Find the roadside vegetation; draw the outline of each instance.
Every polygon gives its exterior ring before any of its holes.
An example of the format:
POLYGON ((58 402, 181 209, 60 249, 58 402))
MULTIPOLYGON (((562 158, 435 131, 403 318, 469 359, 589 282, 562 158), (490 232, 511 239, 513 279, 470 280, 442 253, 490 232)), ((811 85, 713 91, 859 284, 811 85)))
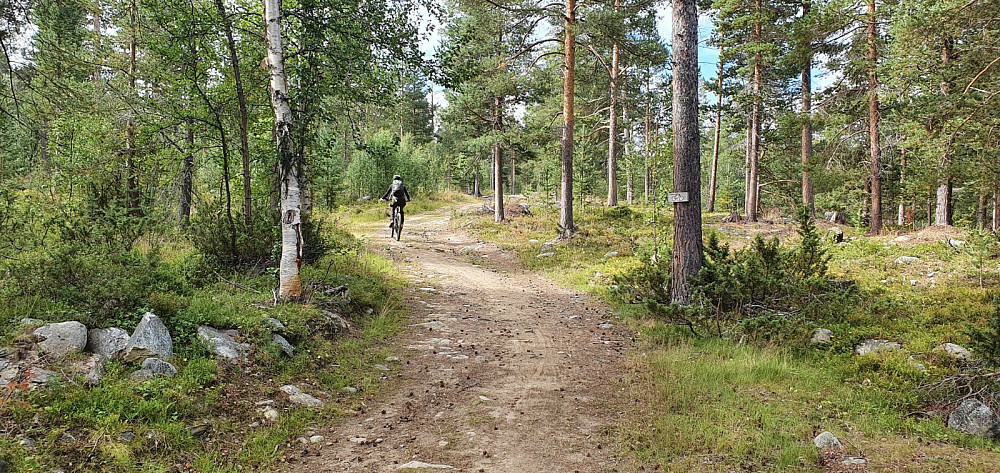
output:
POLYGON ((639 334, 639 342, 629 358, 621 410, 629 414, 616 433, 621 451, 638 465, 659 467, 666 471, 818 471, 840 467, 840 457, 826 457, 811 442, 818 433, 829 430, 845 442, 845 455, 866 458, 872 471, 997 471, 1000 445, 947 428, 947 411, 970 393, 990 401, 1000 391, 991 374, 996 362, 997 309, 990 289, 998 281, 996 238, 949 227, 933 227, 918 232, 898 230, 881 237, 864 237, 850 227, 836 226, 844 235, 844 243, 835 243, 833 225, 789 218, 775 223, 724 223, 722 214, 707 214, 705 264, 699 278, 696 302, 690 309, 669 305, 670 214, 643 206, 610 208, 588 203, 578 215, 579 230, 573 238, 557 239, 558 208, 532 201, 530 212, 498 225, 485 216, 465 222, 483 238, 519 252, 522 263, 566 285, 588 291, 616 307, 626 325, 639 334), (902 349, 855 356, 854 348, 868 338, 900 342, 902 349), (971 348, 977 360, 969 363, 954 360, 934 348, 947 341, 971 348), (816 328, 827 328, 834 334, 829 344, 809 343, 816 328))

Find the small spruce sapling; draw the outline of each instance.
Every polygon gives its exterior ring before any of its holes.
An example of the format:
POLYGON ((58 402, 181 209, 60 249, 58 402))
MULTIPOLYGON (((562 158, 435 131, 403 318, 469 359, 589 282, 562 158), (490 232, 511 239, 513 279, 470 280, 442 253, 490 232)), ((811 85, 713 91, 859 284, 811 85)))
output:
POLYGON ((792 264, 791 273, 802 279, 807 279, 824 276, 828 268, 829 256, 807 207, 802 206, 797 209, 796 218, 799 224, 797 231, 802 239, 798 250, 794 255, 795 260, 792 264))

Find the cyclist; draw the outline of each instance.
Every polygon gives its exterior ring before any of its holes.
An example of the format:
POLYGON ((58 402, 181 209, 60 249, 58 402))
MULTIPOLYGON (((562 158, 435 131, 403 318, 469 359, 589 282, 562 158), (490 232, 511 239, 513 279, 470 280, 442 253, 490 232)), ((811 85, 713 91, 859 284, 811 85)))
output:
MULTIPOLYGON (((403 207, 410 201, 410 197, 406 188, 402 181, 402 177, 398 174, 393 176, 393 180, 392 183, 380 200, 390 200, 390 210, 395 207, 399 207, 400 217, 400 227, 402 227, 404 219, 403 207)), ((390 228, 392 225, 391 220, 390 222, 390 228)))

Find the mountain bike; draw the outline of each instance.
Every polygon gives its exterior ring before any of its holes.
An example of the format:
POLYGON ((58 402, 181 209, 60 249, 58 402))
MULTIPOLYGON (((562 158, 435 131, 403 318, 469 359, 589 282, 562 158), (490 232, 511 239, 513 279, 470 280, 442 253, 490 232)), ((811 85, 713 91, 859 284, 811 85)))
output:
POLYGON ((401 207, 397 206, 393 206, 392 210, 390 227, 391 229, 391 237, 399 242, 402 230, 403 222, 401 207))

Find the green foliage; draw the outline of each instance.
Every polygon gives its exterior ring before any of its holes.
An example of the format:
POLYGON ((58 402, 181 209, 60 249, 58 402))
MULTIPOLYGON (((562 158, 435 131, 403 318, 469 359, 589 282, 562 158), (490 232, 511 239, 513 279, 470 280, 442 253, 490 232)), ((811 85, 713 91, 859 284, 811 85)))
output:
POLYGON ((992 313, 986 321, 986 325, 982 326, 970 325, 967 331, 970 341, 970 347, 977 357, 986 365, 991 368, 1000 368, 1000 296, 994 296, 992 300, 992 313))

